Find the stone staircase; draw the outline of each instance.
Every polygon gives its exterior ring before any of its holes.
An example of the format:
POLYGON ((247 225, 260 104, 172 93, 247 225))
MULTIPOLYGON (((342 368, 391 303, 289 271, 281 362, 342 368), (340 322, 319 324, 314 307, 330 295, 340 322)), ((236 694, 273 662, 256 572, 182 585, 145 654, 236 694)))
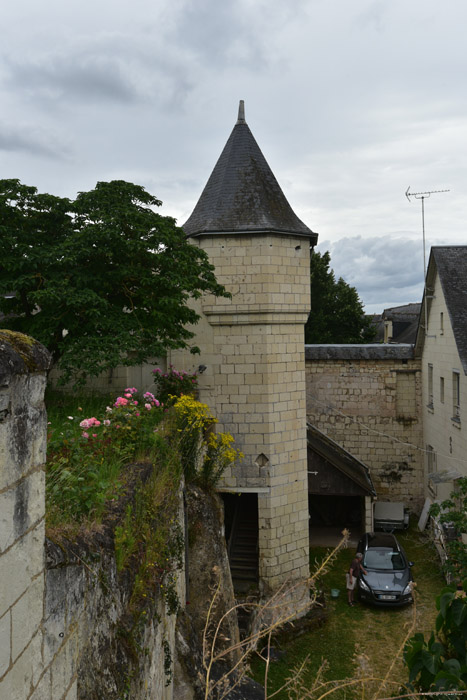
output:
POLYGON ((250 494, 243 494, 238 500, 234 516, 228 545, 229 561, 235 592, 244 592, 257 587, 258 581, 258 517, 256 501, 250 497, 250 494))

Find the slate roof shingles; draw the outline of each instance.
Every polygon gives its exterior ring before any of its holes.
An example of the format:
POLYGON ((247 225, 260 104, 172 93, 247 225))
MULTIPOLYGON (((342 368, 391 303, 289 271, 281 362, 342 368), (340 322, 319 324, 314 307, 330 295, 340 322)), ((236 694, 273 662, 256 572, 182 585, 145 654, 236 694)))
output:
POLYGON ((245 234, 270 232, 306 236, 316 243, 318 235, 311 231, 294 213, 244 119, 239 118, 191 215, 183 227, 188 237, 212 233, 224 233, 245 234))
POLYGON ((431 250, 436 266, 444 295, 458 351, 465 374, 467 374, 467 246, 434 246, 431 250))

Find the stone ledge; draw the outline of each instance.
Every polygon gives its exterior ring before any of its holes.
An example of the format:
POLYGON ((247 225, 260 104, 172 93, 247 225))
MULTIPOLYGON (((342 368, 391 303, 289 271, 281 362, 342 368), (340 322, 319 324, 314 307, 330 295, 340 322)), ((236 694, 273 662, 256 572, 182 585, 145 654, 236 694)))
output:
POLYGON ((24 374, 47 371, 51 365, 52 361, 51 355, 45 347, 34 339, 21 333, 9 330, 0 330, 0 384, 6 384, 9 377, 15 374, 24 374))
POLYGON ((348 344, 311 344, 305 346, 305 360, 393 360, 414 359, 414 346, 410 344, 366 344, 360 345, 356 344, 352 345, 348 344))

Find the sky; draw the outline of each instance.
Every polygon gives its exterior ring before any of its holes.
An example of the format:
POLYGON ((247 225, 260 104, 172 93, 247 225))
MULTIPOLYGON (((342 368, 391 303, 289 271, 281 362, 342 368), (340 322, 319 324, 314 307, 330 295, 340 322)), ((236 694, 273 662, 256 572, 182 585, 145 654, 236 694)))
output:
POLYGON ((318 251, 329 250, 334 273, 356 287, 367 313, 379 313, 385 308, 422 300, 424 270, 421 201, 404 194, 449 189, 425 199, 426 260, 431 246, 467 244, 464 221, 467 210, 467 2, 459 0, 197 0, 24 0, 2 6, 2 44, 0 53, 0 178, 16 178, 45 192, 72 198, 103 180, 124 179, 141 185, 164 202, 160 213, 175 217, 181 226, 189 217, 236 121, 239 99, 245 100, 246 120, 295 213, 319 236, 318 251))

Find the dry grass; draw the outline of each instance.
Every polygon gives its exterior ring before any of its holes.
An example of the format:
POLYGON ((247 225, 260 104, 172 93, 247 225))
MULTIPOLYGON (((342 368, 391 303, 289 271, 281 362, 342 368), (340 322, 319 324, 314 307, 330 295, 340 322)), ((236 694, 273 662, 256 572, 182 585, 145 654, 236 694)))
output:
MULTIPOLYGON (((340 553, 321 581, 326 601, 327 619, 321 627, 314 629, 298 638, 279 638, 278 643, 286 653, 284 658, 272 665, 269 672, 270 682, 274 688, 279 688, 295 669, 309 655, 309 662, 304 677, 306 687, 310 688, 323 662, 325 666, 323 677, 325 681, 344 681, 353 678, 374 678, 365 684, 364 698, 391 696, 407 680, 408 674, 401 657, 401 652, 405 639, 416 631, 428 635, 434 627, 436 617, 435 598, 445 584, 439 565, 436 552, 426 535, 420 533, 413 527, 398 537, 405 549, 409 560, 414 562, 413 573, 416 584, 416 605, 398 609, 376 608, 361 605, 351 608, 347 605, 344 576, 354 552, 350 549, 340 553), (337 600, 330 597, 331 588, 341 589, 337 600), (389 680, 383 687, 381 678, 389 680)), ((332 700, 349 700, 355 697, 362 698, 362 687, 357 690, 354 686, 332 692, 328 697, 332 700)), ((261 662, 253 661, 254 678, 260 682, 263 670, 261 662)), ((311 552, 312 562, 327 553, 325 548, 314 548, 311 552)), ((285 700, 288 696, 282 693, 275 697, 285 700)))

